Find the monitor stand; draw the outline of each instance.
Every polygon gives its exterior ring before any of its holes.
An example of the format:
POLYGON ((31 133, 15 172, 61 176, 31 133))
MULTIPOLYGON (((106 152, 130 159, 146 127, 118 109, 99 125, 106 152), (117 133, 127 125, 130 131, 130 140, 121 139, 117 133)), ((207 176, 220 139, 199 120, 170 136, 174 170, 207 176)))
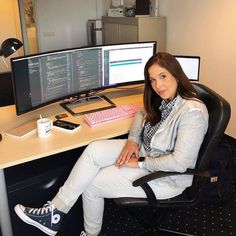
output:
POLYGON ((105 96, 104 95, 98 96, 99 95, 94 95, 92 96, 87 96, 78 98, 74 99, 76 98, 69 99, 69 101, 67 101, 60 103, 61 106, 71 114, 74 116, 82 115, 84 114, 98 111, 113 108, 117 106, 109 99, 105 96))

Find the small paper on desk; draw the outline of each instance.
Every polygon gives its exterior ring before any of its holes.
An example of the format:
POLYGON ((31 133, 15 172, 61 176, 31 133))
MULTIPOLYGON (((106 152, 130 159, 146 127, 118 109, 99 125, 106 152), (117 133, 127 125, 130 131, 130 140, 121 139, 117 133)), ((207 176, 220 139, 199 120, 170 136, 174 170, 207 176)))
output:
POLYGON ((22 138, 26 136, 27 135, 31 134, 35 132, 37 128, 36 121, 34 118, 33 120, 31 120, 26 123, 20 125, 6 132, 8 133, 5 134, 19 138, 22 138))

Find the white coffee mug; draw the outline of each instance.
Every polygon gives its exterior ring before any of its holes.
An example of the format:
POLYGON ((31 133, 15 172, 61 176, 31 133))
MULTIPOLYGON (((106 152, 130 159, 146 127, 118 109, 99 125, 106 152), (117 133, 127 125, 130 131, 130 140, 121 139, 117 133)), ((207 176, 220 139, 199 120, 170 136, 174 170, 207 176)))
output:
POLYGON ((47 118, 44 118, 37 120, 37 127, 38 135, 40 138, 49 136, 51 133, 51 132, 53 125, 52 120, 51 120, 47 118))

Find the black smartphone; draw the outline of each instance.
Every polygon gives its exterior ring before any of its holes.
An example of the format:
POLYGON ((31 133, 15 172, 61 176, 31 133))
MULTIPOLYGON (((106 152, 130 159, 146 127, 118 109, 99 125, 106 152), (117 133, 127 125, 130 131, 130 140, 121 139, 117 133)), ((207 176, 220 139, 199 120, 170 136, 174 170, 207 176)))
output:
POLYGON ((74 123, 62 120, 57 120, 53 122, 53 126, 56 128, 60 128, 59 129, 72 132, 78 129, 82 125, 74 123))

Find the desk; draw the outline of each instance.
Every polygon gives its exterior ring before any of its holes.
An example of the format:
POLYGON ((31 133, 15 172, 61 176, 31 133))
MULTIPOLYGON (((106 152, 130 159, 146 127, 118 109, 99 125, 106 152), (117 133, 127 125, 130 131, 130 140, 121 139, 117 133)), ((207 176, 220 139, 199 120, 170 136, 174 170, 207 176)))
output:
MULTIPOLYGON (((3 236, 13 236, 12 230, 7 196, 4 172, 4 168, 11 167, 20 164, 35 160, 55 154, 81 147, 88 145, 92 141, 100 139, 107 139, 119 136, 127 133, 133 118, 116 121, 114 126, 114 122, 93 128, 89 127, 82 116, 73 117, 67 113, 69 115, 67 120, 81 124, 81 128, 73 134, 54 129, 49 137, 42 139, 38 138, 36 133, 31 134, 23 138, 17 138, 9 136, 5 133, 9 130, 30 120, 38 118, 40 113, 44 117, 48 117, 54 120, 55 114, 65 113, 65 110, 59 106, 58 102, 36 110, 16 117, 15 106, 13 105, 0 108, 0 132, 2 133, 3 139, 0 143, 0 190, 1 194, 0 205, 0 224, 3 236)), ((125 104, 134 104, 134 103, 142 105, 142 98, 143 88, 132 88, 128 87, 127 89, 115 89, 107 90, 104 94, 114 102, 117 106, 125 104)))

